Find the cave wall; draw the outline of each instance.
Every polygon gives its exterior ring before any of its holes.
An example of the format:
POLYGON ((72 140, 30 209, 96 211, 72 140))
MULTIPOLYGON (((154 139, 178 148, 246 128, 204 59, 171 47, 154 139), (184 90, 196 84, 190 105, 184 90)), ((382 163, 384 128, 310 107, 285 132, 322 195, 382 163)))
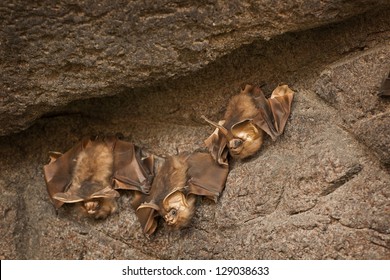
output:
MULTIPOLYGON (((186 71, 184 76, 164 77, 127 87, 114 87, 107 91, 110 96, 65 102, 34 122, 29 128, 14 134, 0 137, 0 259, 390 259, 390 174, 389 167, 390 99, 376 96, 382 79, 390 69, 390 8, 381 7, 336 23, 301 31, 288 32, 265 40, 260 37, 217 57, 205 66, 186 71), (200 201, 190 228, 179 231, 169 231, 161 224, 155 235, 148 240, 143 234, 130 204, 131 194, 124 192, 119 200, 119 212, 103 222, 79 218, 70 207, 63 207, 56 212, 49 201, 44 182, 42 168, 48 161, 48 151, 66 151, 84 135, 121 132, 126 139, 159 156, 170 155, 180 151, 192 151, 203 147, 203 141, 213 130, 199 118, 203 114, 215 120, 222 117, 229 97, 238 93, 242 84, 249 83, 263 84, 267 95, 280 82, 288 83, 295 92, 292 112, 284 134, 274 143, 268 137, 261 151, 249 160, 233 162, 223 194, 216 204, 206 199, 200 201)), ((12 125, 13 119, 9 116, 6 121, 12 125)), ((83 76, 84 72, 76 70, 77 75, 83 76)))
POLYGON ((15 133, 27 128, 38 118, 74 100, 114 95, 121 91, 138 87, 147 87, 170 77, 179 77, 198 70, 222 56, 244 45, 259 39, 267 40, 285 32, 301 30, 345 19, 382 6, 387 0, 372 0, 344 1, 334 0, 320 1, 310 0, 276 1, 272 0, 196 1, 177 0, 141 1, 106 0, 102 1, 83 0, 37 1, 5 0, 0 3, 0 57, 1 80, 0 89, 0 135, 15 133))

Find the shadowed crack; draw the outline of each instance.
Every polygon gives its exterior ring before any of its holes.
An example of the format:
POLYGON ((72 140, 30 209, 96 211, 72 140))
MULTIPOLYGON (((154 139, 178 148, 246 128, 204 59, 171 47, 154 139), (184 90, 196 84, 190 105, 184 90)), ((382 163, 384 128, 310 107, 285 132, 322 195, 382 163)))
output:
POLYGON ((380 230, 376 229, 371 226, 354 227, 354 226, 347 224, 346 223, 341 221, 341 218, 338 218, 331 216, 330 217, 333 224, 337 224, 346 228, 359 231, 362 230, 366 230, 374 232, 382 236, 390 236, 387 232, 384 232, 380 230))
POLYGON ((329 186, 325 189, 323 191, 320 195, 320 196, 324 196, 328 195, 332 193, 340 187, 342 186, 352 179, 358 174, 362 171, 363 168, 361 164, 357 164, 353 166, 346 172, 346 174, 331 182, 329 186))
POLYGON ((305 209, 301 210, 300 210, 289 212, 289 215, 292 216, 304 213, 309 211, 314 208, 317 204, 317 203, 316 201, 313 205, 305 209))
POLYGON ((371 243, 384 248, 386 249, 390 249, 390 236, 387 240, 381 236, 375 236, 370 239, 370 241, 371 243))

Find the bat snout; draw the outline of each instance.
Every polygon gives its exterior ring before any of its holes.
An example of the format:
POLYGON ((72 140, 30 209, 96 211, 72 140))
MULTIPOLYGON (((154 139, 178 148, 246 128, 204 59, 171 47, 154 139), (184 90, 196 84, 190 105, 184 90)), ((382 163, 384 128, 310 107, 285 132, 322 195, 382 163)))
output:
POLYGON ((233 139, 228 143, 229 153, 234 157, 238 157, 240 154, 243 148, 243 140, 239 139, 233 139))
POLYGON ((175 224, 176 220, 174 217, 169 214, 166 214, 164 217, 164 219, 168 225, 172 225, 175 224))
POLYGON ((241 145, 242 147, 243 141, 240 139, 234 139, 230 141, 229 142, 229 148, 232 149, 238 149, 241 145))

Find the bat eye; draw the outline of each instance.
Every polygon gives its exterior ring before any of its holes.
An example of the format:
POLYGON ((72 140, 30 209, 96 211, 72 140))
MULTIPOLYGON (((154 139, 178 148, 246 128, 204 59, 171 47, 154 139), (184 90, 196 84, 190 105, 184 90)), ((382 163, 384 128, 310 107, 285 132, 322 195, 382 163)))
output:
POLYGON ((235 139, 231 141, 230 144, 231 148, 235 149, 236 148, 237 148, 243 144, 243 141, 240 139, 235 139))
POLYGON ((172 209, 171 208, 170 213, 172 216, 176 216, 177 214, 177 210, 176 209, 172 209))

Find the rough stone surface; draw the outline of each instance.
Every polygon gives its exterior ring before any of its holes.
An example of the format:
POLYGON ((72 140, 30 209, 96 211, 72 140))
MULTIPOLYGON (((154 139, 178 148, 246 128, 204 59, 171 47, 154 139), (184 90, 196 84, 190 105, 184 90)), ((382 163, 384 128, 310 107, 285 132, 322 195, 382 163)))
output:
POLYGON ((268 41, 258 40, 217 59, 202 69, 185 76, 161 81, 153 85, 126 90, 116 96, 72 102, 58 111, 38 120, 28 129, 17 134, 0 137, 0 237, 0 258, 11 259, 390 259, 390 173, 387 159, 389 150, 388 133, 390 104, 388 99, 375 96, 382 78, 389 69, 388 44, 390 37, 390 9, 379 9, 329 26, 278 36, 268 41), (131 194, 123 191, 119 201, 120 212, 101 222, 79 218, 69 206, 55 211, 48 198, 43 178, 42 166, 47 163, 49 151, 66 151, 83 136, 100 132, 122 132, 126 140, 131 141, 160 156, 187 150, 192 151, 203 147, 203 140, 214 130, 199 118, 203 114, 215 120, 222 117, 229 97, 239 92, 241 84, 248 83, 263 84, 267 95, 280 82, 288 83, 296 92, 291 115, 284 134, 275 142, 267 138, 262 150, 250 159, 232 163, 225 190, 217 203, 204 199, 200 201, 190 228, 180 231, 170 232, 161 224, 155 235, 148 239, 143 236, 140 226, 130 205, 131 194))
POLYGON ((380 113, 367 119, 362 120, 353 126, 353 131, 357 138, 367 145, 368 147, 372 149, 375 154, 385 165, 390 166, 390 112, 387 111, 386 113, 380 113))
POLYGON ((0 3, 0 34, 1 38, 0 51, 0 68, 2 82, 0 86, 0 135, 14 133, 26 128, 37 118, 71 101, 101 96, 113 95, 135 87, 146 87, 169 77, 179 77, 199 69, 220 57, 243 45, 251 43, 256 39, 267 40, 285 32, 307 29, 327 23, 339 21, 386 4, 387 0, 358 0, 340 1, 336 0, 318 1, 314 0, 274 1, 265 0, 261 1, 246 0, 222 1, 215 0, 205 1, 123 1, 119 0, 91 1, 15 1, 7 0, 0 3))
POLYGON ((379 47, 368 50, 359 55, 344 59, 327 67, 321 74, 316 84, 316 93, 338 110, 344 121, 344 127, 352 130, 356 137, 372 149, 382 162, 388 165, 390 164, 390 113, 388 109, 389 101, 387 97, 379 97, 377 94, 383 78, 387 75, 390 70, 390 44, 385 44, 379 47), (366 75, 371 72, 377 75, 366 75), (345 83, 346 79, 350 82, 345 83))

